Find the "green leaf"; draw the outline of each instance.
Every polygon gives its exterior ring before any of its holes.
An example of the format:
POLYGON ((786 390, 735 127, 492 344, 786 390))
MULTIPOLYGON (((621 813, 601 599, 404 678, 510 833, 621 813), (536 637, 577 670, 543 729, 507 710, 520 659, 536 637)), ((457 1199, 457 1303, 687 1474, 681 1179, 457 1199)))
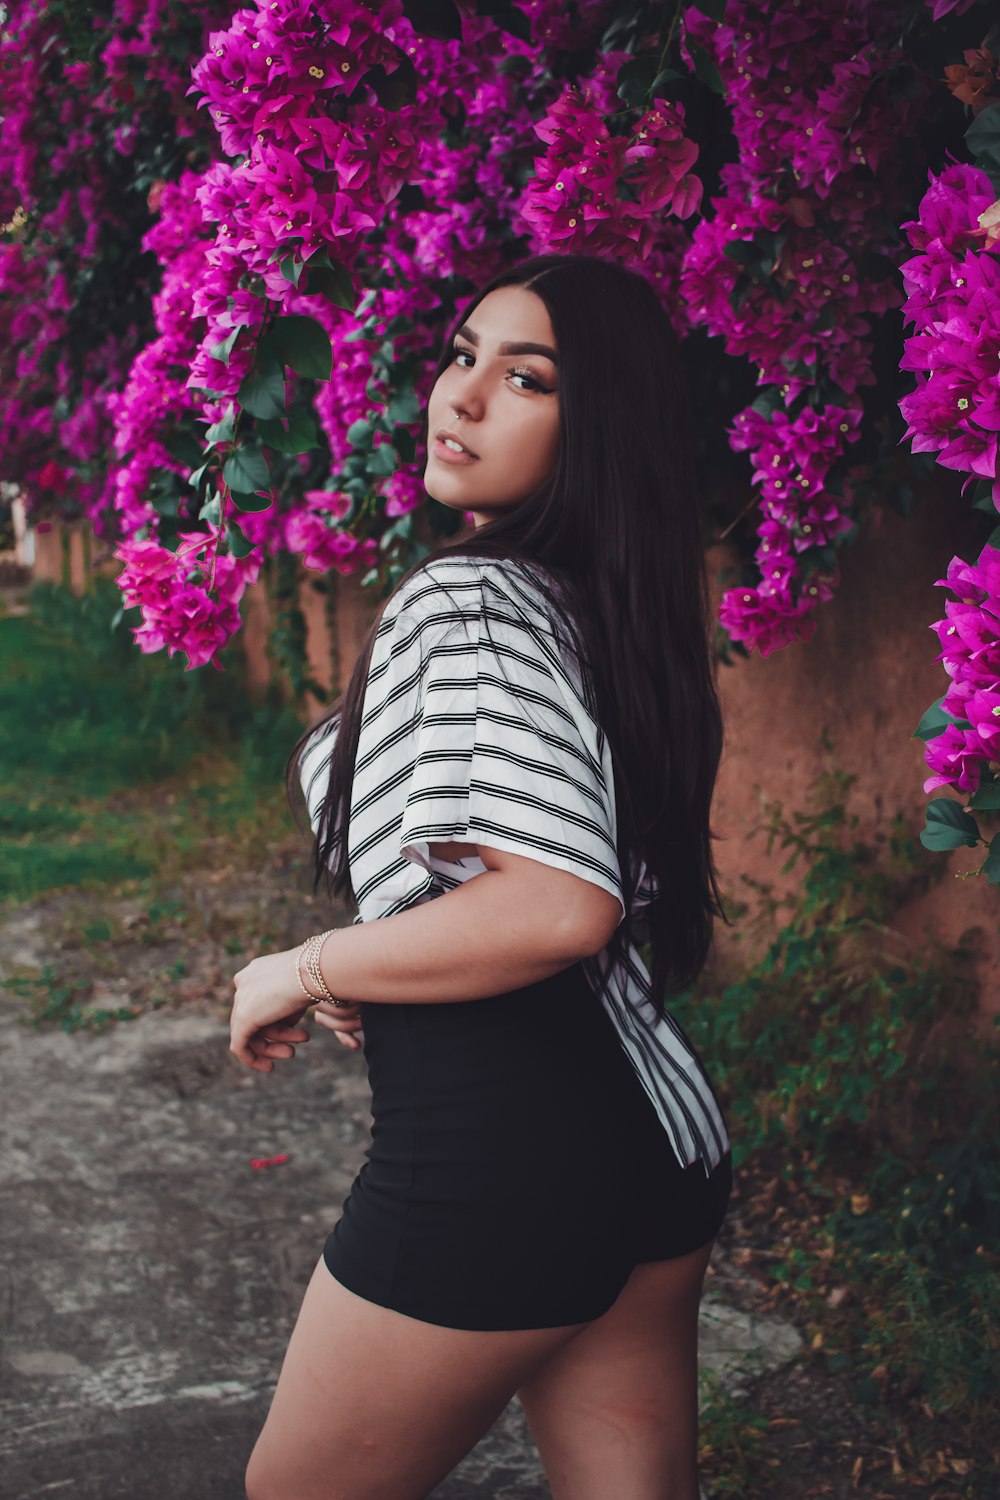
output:
POLYGON ((508 0, 477 0, 477 15, 490 17, 500 30, 527 43, 532 42, 532 28, 528 15, 508 0))
POLYGON ((403 12, 409 22, 420 34, 439 40, 462 39, 461 15, 451 0, 403 0, 403 12))
POLYGON ((283 278, 298 287, 304 263, 296 257, 294 253, 288 255, 280 262, 279 269, 283 278))
POLYGON ((240 385, 237 396, 240 405, 251 415, 262 420, 271 420, 285 414, 285 375, 280 361, 272 356, 262 341, 257 360, 240 385))
MULTIPOLYGON (((993 500, 992 495, 994 481, 990 479, 978 479, 973 488, 972 508, 976 509, 991 515, 997 515, 997 508, 993 500)), ((996 545, 991 535, 990 545, 996 545)))
POLYGON ((630 59, 619 69, 616 79, 618 96, 630 107, 640 107, 646 99, 656 75, 656 60, 650 52, 642 56, 630 59))
POLYGON ((937 798, 927 806, 925 827, 920 834, 920 842, 925 848, 935 851, 953 850, 963 846, 974 847, 979 839, 979 825, 965 811, 960 804, 949 798, 937 798))
POLYGON ((392 442, 398 453, 402 463, 409 464, 414 461, 416 454, 416 437, 405 428, 395 427, 392 434, 392 442))
POLYGON ((1000 166, 1000 104, 993 104, 980 112, 970 125, 965 134, 966 146, 978 165, 987 170, 1000 166))
POLYGON ((747 268, 755 267, 762 271, 762 255, 760 247, 751 242, 739 240, 731 242, 724 247, 724 254, 738 264, 747 268))
POLYGON ((285 242, 279 243, 273 250, 268 259, 268 264, 271 264, 282 259, 296 250, 300 245, 300 239, 296 238, 285 242))
POLYGON ((394 340, 404 334, 412 333, 415 326, 413 319, 407 315, 399 314, 390 319, 386 325, 384 337, 394 340))
POLYGON ((950 725, 961 728, 972 728, 966 720, 957 719, 942 708, 945 694, 925 711, 912 737, 928 741, 936 737, 950 725))
POLYGON ((419 420, 421 413, 421 405, 414 390, 410 389, 395 393, 387 404, 385 412, 386 418, 393 425, 406 424, 419 420))
POLYGON ((218 525, 220 518, 220 500, 219 495, 216 491, 201 507, 198 514, 198 519, 206 521, 211 525, 218 525))
POLYGON ((969 800, 968 806, 976 811, 1000 811, 1000 781, 984 779, 973 795, 969 800))
POLYGON ((346 432, 347 439, 353 448, 367 448, 370 442, 375 429, 374 422, 369 418, 361 418, 350 424, 346 432))
POLYGON ((698 0, 696 7, 704 15, 718 23, 723 23, 727 0, 698 0))
POLYGON ((669 83, 680 80, 684 75, 676 69, 671 67, 666 67, 657 74, 650 87, 650 93, 653 98, 658 97, 665 93, 666 87, 669 83))
POLYGON ((269 495, 262 496, 254 493, 231 490, 230 494, 233 502, 238 509, 247 512, 259 512, 269 509, 273 503, 269 495))
POLYGON ((316 265, 314 256, 307 264, 308 284, 305 290, 307 294, 315 293, 323 296, 333 304, 353 313, 355 312, 355 294, 351 277, 345 268, 341 266, 327 267, 323 265, 316 265))
POLYGON ((688 35, 687 40, 688 49, 692 58, 696 77, 714 92, 720 95, 724 94, 724 87, 722 79, 716 66, 706 50, 692 38, 688 35))
POLYGON ((293 406, 287 414, 289 427, 284 427, 280 419, 269 421, 258 421, 257 430, 262 442, 277 452, 288 455, 296 455, 320 446, 316 424, 312 414, 305 407, 293 406))
POLYGON ((370 475, 377 477, 388 477, 394 473, 398 467, 397 456, 391 443, 383 443, 371 453, 367 466, 367 470, 370 475))
POLYGON ((228 367, 232 349, 239 335, 242 325, 237 325, 226 339, 212 347, 209 352, 210 356, 221 361, 228 367))
POLYGON ((228 550, 233 557, 240 558, 247 556, 255 548, 256 544, 249 541, 235 521, 226 520, 225 537, 228 550))
POLYGON ((232 441, 235 429, 235 407, 231 404, 226 413, 219 421, 211 425, 205 432, 205 442, 212 444, 232 441))
POLYGON ((1000 835, 995 835, 991 841, 988 854, 981 870, 986 876, 988 883, 1000 885, 1000 835))
POLYGON ((270 343, 280 360, 304 377, 328 381, 332 370, 332 348, 329 336, 320 323, 313 318, 303 314, 286 314, 276 320, 270 331, 270 343))
POLYGON ((172 456, 180 462, 190 467, 196 464, 203 455, 202 449, 195 437, 190 433, 182 431, 176 431, 167 439, 167 447, 172 456))
POLYGON ((270 480, 270 470, 263 452, 256 444, 246 443, 238 447, 227 459, 223 467, 223 478, 231 490, 251 494, 255 491, 268 487, 270 480))

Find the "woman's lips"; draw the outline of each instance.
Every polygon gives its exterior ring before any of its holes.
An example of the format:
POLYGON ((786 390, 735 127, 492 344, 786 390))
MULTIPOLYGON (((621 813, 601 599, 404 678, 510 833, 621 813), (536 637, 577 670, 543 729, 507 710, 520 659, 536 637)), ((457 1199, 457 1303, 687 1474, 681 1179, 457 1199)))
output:
POLYGON ((479 460, 470 454, 456 452, 449 448, 440 439, 435 439, 432 450, 435 457, 444 462, 460 465, 470 464, 479 460))

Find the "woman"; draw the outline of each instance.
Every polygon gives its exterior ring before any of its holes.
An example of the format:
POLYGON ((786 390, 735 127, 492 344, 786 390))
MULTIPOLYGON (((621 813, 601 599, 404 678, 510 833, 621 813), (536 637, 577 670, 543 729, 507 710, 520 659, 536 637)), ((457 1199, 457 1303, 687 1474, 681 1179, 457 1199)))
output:
POLYGON ((663 1003, 704 967, 719 902, 707 820, 723 739, 707 644, 707 593, 680 358, 668 317, 644 277, 591 255, 542 255, 499 275, 467 307, 441 358, 428 406, 427 492, 473 519, 475 531, 412 568, 383 606, 340 705, 300 739, 289 766, 290 785, 301 780, 316 835, 316 881, 358 902, 355 924, 287 952, 258 957, 236 975, 231 1050, 249 1068, 268 1071, 306 1039, 305 1009, 348 1046, 363 1044, 372 1088, 373 1140, 311 1279, 246 1480, 250 1500, 420 1500, 467 1454, 516 1394, 558 1500, 697 1500, 697 1317, 703 1279, 731 1192, 731 1142, 699 1057, 663 1003), (653 961, 648 973, 633 942, 633 914, 647 926, 653 961))

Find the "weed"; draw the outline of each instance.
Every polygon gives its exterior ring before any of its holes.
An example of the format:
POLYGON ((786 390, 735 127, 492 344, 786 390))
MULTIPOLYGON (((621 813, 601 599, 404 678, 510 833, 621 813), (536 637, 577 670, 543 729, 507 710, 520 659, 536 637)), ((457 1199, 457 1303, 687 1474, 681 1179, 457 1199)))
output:
POLYGON ((770 1424, 766 1418, 729 1393, 719 1377, 704 1368, 699 1375, 699 1462, 706 1470, 713 1500, 724 1500, 728 1497, 749 1500, 756 1494, 767 1493, 773 1479, 766 1443, 770 1424))
POLYGON ((967 936, 951 949, 930 942, 920 953, 893 954, 892 916, 926 880, 926 856, 899 814, 883 857, 860 840, 842 799, 854 778, 828 773, 811 788, 812 811, 786 819, 778 802, 767 811, 768 838, 793 851, 783 870, 802 866, 794 894, 777 901, 769 884, 754 882, 760 909, 746 920, 769 934, 760 954, 735 983, 716 990, 707 971, 693 988, 671 1001, 671 1009, 710 1066, 730 1123, 736 1165, 746 1184, 761 1182, 762 1218, 782 1252, 771 1271, 776 1284, 799 1302, 824 1347, 851 1367, 860 1387, 930 1400, 967 1432, 1000 1427, 995 1378, 1000 1332, 996 1245, 1000 1242, 1000 1100, 995 1087, 997 1047, 991 1040, 969 1047, 969 1027, 978 1003, 967 936), (839 1314, 826 1301, 833 1280, 854 1292, 839 1314))
POLYGON ((68 1033, 83 1029, 97 1032, 104 1031, 117 1020, 134 1020, 139 1012, 131 1007, 108 1009, 83 1006, 79 1000, 93 988, 87 979, 61 979, 53 965, 43 964, 37 976, 14 976, 5 981, 8 988, 28 1001, 30 1022, 38 1027, 55 1024, 68 1033))

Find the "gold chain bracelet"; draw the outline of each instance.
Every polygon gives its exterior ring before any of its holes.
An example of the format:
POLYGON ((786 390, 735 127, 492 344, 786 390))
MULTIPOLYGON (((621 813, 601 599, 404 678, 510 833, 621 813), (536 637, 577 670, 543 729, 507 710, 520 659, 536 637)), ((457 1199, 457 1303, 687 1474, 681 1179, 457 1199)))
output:
POLYGON ((296 960, 296 971, 300 987, 312 1002, 327 1002, 339 1008, 348 1008, 352 1002, 336 997, 331 991, 320 968, 320 956, 325 940, 338 929, 330 929, 306 939, 299 949, 296 960), (317 996, 309 991, 302 978, 301 968, 302 963, 315 987, 321 993, 317 996))

